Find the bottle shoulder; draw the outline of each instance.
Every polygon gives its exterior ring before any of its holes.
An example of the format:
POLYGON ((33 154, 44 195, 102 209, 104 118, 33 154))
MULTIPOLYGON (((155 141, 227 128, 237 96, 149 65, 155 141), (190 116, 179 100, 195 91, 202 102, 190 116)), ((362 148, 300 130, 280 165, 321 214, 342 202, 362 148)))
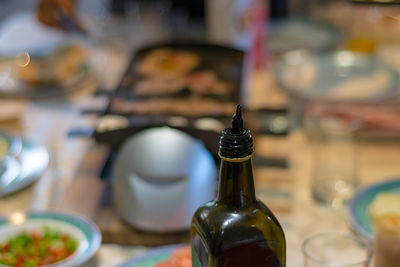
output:
POLYGON ((239 227, 243 230, 250 227, 263 228, 261 229, 269 228, 276 232, 283 232, 279 222, 269 208, 260 201, 254 202, 250 205, 247 205, 243 207, 239 207, 235 205, 223 203, 216 201, 211 201, 200 207, 193 216, 192 225, 194 227, 199 231, 203 230, 217 235, 224 232, 229 228, 235 228, 239 227))

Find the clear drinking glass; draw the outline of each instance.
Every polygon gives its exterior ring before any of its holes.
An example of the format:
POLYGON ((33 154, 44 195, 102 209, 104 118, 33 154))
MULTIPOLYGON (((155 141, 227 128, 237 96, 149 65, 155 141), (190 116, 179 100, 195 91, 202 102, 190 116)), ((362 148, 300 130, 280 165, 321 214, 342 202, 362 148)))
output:
POLYGON ((303 242, 302 249, 304 257, 304 267, 366 267, 370 266, 373 248, 368 243, 352 235, 340 232, 329 232, 314 235, 308 238, 303 242))
POLYGON ((312 147, 313 161, 311 184, 313 198, 318 202, 329 206, 336 209, 344 207, 345 203, 353 194, 358 183, 357 170, 357 155, 355 137, 355 133, 359 126, 356 122, 346 121, 332 117, 317 116, 306 120, 306 126, 309 136, 310 143, 312 147))

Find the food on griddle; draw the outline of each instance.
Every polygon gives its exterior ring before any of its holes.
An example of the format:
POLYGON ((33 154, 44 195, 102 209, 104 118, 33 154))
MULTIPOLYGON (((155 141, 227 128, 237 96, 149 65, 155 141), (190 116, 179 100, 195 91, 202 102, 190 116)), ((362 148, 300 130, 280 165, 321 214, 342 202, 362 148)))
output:
POLYGON ((118 98, 112 101, 112 110, 124 114, 140 114, 147 115, 170 114, 175 114, 185 116, 193 117, 207 115, 230 115, 235 109, 235 104, 231 102, 222 102, 212 99, 200 98, 178 99, 162 99, 140 100, 135 100, 129 101, 118 98))
POLYGON ((134 85, 134 90, 135 94, 139 95, 148 96, 154 96, 166 94, 170 94, 175 93, 181 90, 185 87, 185 82, 184 78, 180 77, 173 77, 171 78, 150 78, 141 80, 134 85))
POLYGON ((163 76, 182 76, 187 73, 193 69, 199 64, 200 58, 194 53, 187 51, 183 51, 175 50, 167 48, 160 48, 152 51, 145 55, 139 62, 136 67, 136 71, 140 74, 146 76, 154 76, 158 77, 163 76))
POLYGON ((186 76, 185 81, 187 86, 193 93, 200 94, 211 94, 220 95, 229 94, 231 91, 230 83, 219 81, 217 75, 212 71, 197 71, 199 72, 194 72, 186 76))

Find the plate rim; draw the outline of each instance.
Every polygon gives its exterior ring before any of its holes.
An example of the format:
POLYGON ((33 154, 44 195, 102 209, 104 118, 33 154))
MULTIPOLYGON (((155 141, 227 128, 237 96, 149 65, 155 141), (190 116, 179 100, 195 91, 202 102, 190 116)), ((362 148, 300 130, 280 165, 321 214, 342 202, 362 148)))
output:
MULTIPOLYGON (((73 258, 68 261, 64 261, 59 263, 55 263, 47 266, 57 266, 61 267, 72 266, 79 266, 87 261, 94 256, 100 247, 102 240, 102 236, 100 230, 96 224, 90 219, 84 216, 73 213, 69 213, 54 211, 30 211, 30 212, 21 213, 26 216, 26 220, 31 219, 44 219, 56 221, 61 221, 67 223, 83 232, 84 235, 87 240, 89 245, 87 250, 73 258), (92 235, 92 240, 88 239, 85 231, 80 228, 77 224, 73 223, 69 220, 64 220, 67 218, 71 219, 76 222, 82 225, 86 226, 92 235)), ((4 227, 10 224, 9 217, 5 216, 0 216, 0 227, 4 227)))
MULTIPOLYGON (((318 101, 332 103, 355 103, 353 102, 362 103, 372 103, 388 99, 394 95, 399 94, 400 75, 393 66, 377 56, 366 55, 361 53, 343 49, 336 51, 330 51, 318 54, 312 54, 318 62, 324 59, 334 57, 339 53, 343 52, 352 54, 359 58, 365 59, 377 65, 381 70, 385 70, 390 76, 390 83, 381 93, 368 97, 362 97, 358 99, 346 98, 334 98, 330 99, 329 96, 324 95, 314 94, 312 89, 302 93, 299 89, 292 88, 285 83, 283 77, 282 79, 284 69, 287 65, 283 57, 277 64, 275 68, 274 74, 276 77, 277 83, 289 94, 312 101, 318 101)), ((309 52, 307 49, 296 49, 299 50, 303 50, 309 52)), ((291 52, 290 50, 283 55, 291 52)))
MULTIPOLYGON (((310 19, 299 17, 294 17, 287 19, 276 19, 271 22, 271 37, 279 31, 281 27, 292 24, 300 23, 304 26, 314 29, 319 29, 317 30, 323 31, 328 34, 331 39, 327 44, 314 49, 305 48, 312 51, 321 52, 327 52, 331 48, 335 47, 340 41, 343 36, 339 31, 337 27, 334 26, 327 23, 313 21, 310 19)), ((278 54, 284 54, 292 49, 281 52, 278 48, 278 54)))
POLYGON ((174 244, 168 245, 152 248, 139 255, 135 256, 134 256, 130 258, 124 262, 116 266, 119 267, 132 267, 133 264, 140 263, 140 261, 142 261, 147 259, 160 253, 170 253, 176 249, 180 247, 182 247, 190 244, 184 243, 180 243, 182 244, 174 244))
POLYGON ((347 206, 347 210, 346 214, 347 220, 350 224, 351 228, 357 233, 369 241, 373 242, 373 233, 368 232, 362 225, 355 214, 355 210, 361 198, 368 194, 368 192, 375 190, 373 189, 378 189, 386 185, 395 184, 395 183, 399 184, 400 189, 400 176, 393 176, 380 182, 371 184, 359 190, 349 201, 347 206))
MULTIPOLYGON (((3 128, 0 128, 0 138, 2 138, 6 140, 8 147, 5 155, 3 156, 10 156, 14 157, 19 155, 22 149, 23 145, 23 141, 21 137, 14 134, 3 128)), ((2 159, 0 154, 0 161, 2 159)))
MULTIPOLYGON (((39 178, 48 169, 50 157, 49 151, 42 145, 24 138, 21 138, 22 146, 21 151, 18 156, 20 156, 24 151, 27 147, 33 147, 38 150, 41 150, 45 155, 46 153, 46 163, 42 165, 44 165, 43 169, 40 170, 36 173, 31 173, 28 175, 24 176, 22 180, 18 182, 19 181, 15 182, 16 181, 11 182, 8 188, 0 190, 0 197, 4 197, 15 193, 25 188, 31 184, 39 178)), ((21 174, 20 174, 13 180, 21 179, 21 174)), ((20 163, 20 168, 22 168, 22 164, 21 160, 18 160, 19 165, 20 163)))

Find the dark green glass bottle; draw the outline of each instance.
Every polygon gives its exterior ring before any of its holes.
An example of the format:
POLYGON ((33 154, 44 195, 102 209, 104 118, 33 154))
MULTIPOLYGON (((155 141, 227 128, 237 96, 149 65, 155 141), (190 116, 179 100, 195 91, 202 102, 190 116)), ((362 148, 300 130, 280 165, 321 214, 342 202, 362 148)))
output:
POLYGON ((253 153, 253 144, 249 129, 243 128, 243 122, 241 116, 241 108, 239 104, 232 121, 232 128, 225 129, 222 133, 220 142, 219 155, 221 159, 219 186, 217 199, 201 206, 195 213, 192 220, 191 229, 192 262, 194 267, 286 267, 286 245, 284 233, 278 221, 270 210, 261 202, 256 200, 252 168, 251 157, 253 153))

